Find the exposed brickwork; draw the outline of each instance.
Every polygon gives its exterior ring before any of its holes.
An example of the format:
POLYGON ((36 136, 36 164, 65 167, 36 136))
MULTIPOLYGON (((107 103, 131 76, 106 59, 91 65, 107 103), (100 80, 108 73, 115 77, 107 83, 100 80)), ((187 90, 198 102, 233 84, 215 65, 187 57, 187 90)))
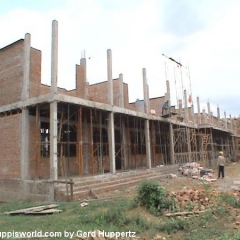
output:
MULTIPOLYGON (((108 82, 106 81, 107 82, 103 82, 91 85, 88 86, 89 100, 108 104, 108 82)), ((113 101, 115 106, 119 106, 120 104, 120 96, 119 79, 114 79, 113 82, 113 101)), ((124 107, 128 109, 132 109, 132 107, 133 106, 129 105, 128 86, 125 82, 123 85, 124 97, 124 107)))
POLYGON ((2 106, 16 102, 21 100, 22 87, 23 71, 23 53, 24 43, 23 39, 18 41, 4 48, 0 49, 0 84, 1 88, 0 95, 0 106, 2 106))
POLYGON ((41 84, 40 87, 40 95, 42 95, 47 94, 51 92, 50 86, 45 85, 41 84))
POLYGON ((30 97, 36 97, 40 95, 41 74, 41 53, 40 51, 33 48, 31 48, 30 55, 31 60, 30 67, 30 93, 30 97))
POLYGON ((149 110, 154 109, 156 111, 156 115, 161 116, 162 114, 162 106, 164 102, 164 97, 157 97, 159 98, 155 98, 149 99, 149 110))
POLYGON ((21 113, 12 115, 8 116, 2 117, 0 119, 0 151, 1 155, 0 160, 0 178, 4 178, 8 179, 13 178, 20 178, 21 176, 21 166, 20 162, 21 152, 21 113))

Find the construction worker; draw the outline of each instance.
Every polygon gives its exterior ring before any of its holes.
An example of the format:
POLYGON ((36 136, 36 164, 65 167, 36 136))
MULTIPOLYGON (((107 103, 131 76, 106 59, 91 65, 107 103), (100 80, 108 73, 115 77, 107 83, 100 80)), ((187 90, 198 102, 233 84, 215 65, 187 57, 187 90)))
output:
POLYGON ((224 177, 224 168, 226 161, 225 157, 222 155, 224 155, 222 150, 221 152, 220 150, 217 163, 218 167, 218 177, 219 179, 221 174, 222 176, 223 179, 224 177))

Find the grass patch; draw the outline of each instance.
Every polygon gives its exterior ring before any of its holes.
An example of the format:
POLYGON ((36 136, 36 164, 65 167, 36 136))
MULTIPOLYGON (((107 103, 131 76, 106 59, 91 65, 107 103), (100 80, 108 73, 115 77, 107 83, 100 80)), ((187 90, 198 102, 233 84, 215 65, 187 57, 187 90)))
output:
MULTIPOLYGON (((59 208, 64 211, 59 214, 40 216, 33 216, 23 215, 9 216, 2 214, 5 212, 19 209, 48 204, 49 203, 43 203, 20 201, 14 201, 0 205, 0 223, 2 232, 13 231, 30 232, 28 231, 57 232, 64 232, 62 231, 75 232, 80 231, 87 232, 99 229, 106 232, 114 232, 118 231, 123 232, 132 231, 137 232, 137 236, 143 236, 143 239, 153 239, 157 234, 163 236, 171 235, 172 240, 184 239, 185 240, 196 240, 200 239, 211 240, 235 240, 240 239, 240 233, 233 229, 233 224, 236 219, 236 215, 232 214, 235 208, 239 208, 239 201, 231 195, 225 194, 221 194, 214 208, 203 213, 198 216, 169 218, 164 217, 162 214, 173 202, 168 196, 168 192, 156 182, 142 182, 137 189, 137 196, 133 199, 124 199, 100 200, 88 202, 88 206, 84 207, 80 207, 80 202, 59 202, 59 208), (228 209, 228 205, 233 207, 228 209)), ((190 202, 186 209, 191 211, 193 207, 190 202)), ((59 239, 67 239, 65 238, 56 238, 59 239)))

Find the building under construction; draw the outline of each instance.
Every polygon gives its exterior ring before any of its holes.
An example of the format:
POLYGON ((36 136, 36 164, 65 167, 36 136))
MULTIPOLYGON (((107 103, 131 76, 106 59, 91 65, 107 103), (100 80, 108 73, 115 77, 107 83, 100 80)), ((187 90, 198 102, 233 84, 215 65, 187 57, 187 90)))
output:
POLYGON ((58 65, 58 22, 52 21, 52 43, 51 86, 41 84, 41 51, 31 47, 31 37, 27 33, 24 38, 0 49, 0 155, 0 201, 7 201, 13 199, 25 199, 54 200, 58 199, 57 186, 61 182, 71 183, 70 178, 80 182, 86 178, 105 175, 110 176, 122 172, 140 171, 142 172, 162 166, 171 166, 194 161, 200 162, 204 166, 208 167, 216 160, 218 151, 223 150, 226 157, 234 158, 238 150, 238 138, 236 120, 226 117, 220 118, 219 108, 216 118, 211 112, 209 103, 207 111, 200 112, 199 98, 197 101, 198 111, 194 114, 193 107, 188 107, 187 91, 177 106, 171 106, 170 91, 170 84, 166 80, 166 94, 162 97, 149 99, 148 87, 146 79, 146 70, 142 69, 144 95, 144 99, 129 104, 128 85, 123 80, 123 75, 119 74, 119 79, 112 79, 112 61, 111 50, 107 50, 107 69, 108 77, 107 81, 91 85, 86 82, 86 59, 82 58, 79 65, 76 65, 76 89, 70 91, 57 87, 58 65))

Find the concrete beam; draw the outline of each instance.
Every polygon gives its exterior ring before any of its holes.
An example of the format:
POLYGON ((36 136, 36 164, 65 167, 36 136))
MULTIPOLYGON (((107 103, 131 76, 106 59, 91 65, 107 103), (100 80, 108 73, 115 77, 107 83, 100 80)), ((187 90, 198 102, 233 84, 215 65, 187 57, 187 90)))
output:
POLYGON ((30 82, 30 60, 31 42, 31 37, 29 33, 25 34, 24 47, 24 53, 23 76, 22 92, 21 99, 24 100, 28 99, 29 98, 30 82))
POLYGON ((34 105, 41 103, 44 103, 53 101, 54 98, 52 94, 46 94, 38 97, 31 98, 21 101, 3 106, 0 107, 0 113, 2 113, 14 110, 21 109, 34 105))

